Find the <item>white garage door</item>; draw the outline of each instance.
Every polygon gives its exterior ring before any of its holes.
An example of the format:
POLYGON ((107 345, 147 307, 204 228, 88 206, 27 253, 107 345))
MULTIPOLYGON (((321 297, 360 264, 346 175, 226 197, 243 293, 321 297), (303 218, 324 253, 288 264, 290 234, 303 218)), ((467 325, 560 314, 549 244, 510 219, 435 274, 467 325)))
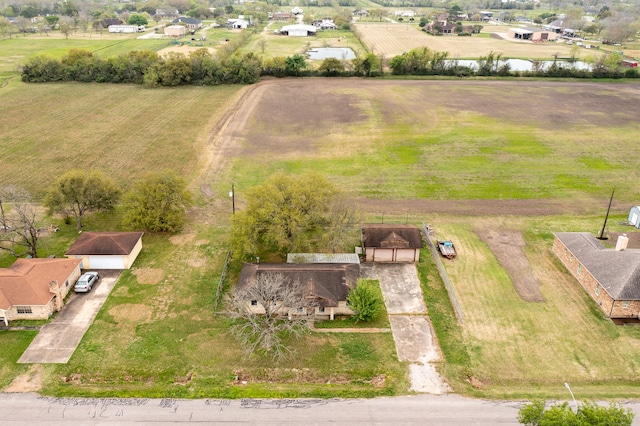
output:
POLYGON ((120 256, 90 256, 90 269, 124 269, 124 259, 120 256))

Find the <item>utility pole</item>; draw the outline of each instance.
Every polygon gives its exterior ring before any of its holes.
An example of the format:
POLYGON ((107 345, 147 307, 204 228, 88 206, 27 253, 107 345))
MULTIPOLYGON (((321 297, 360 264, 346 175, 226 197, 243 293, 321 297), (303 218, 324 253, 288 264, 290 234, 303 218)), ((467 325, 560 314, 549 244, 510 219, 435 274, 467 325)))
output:
POLYGON ((615 188, 614 188, 611 195, 609 204, 608 208, 600 235, 598 237, 599 240, 603 240, 607 238, 604 237, 604 233, 606 225, 610 211, 614 194, 615 190, 615 188))
POLYGON ((231 198, 232 202, 232 214, 235 214, 235 190, 234 183, 232 183, 232 185, 231 189, 229 193, 229 197, 231 198))

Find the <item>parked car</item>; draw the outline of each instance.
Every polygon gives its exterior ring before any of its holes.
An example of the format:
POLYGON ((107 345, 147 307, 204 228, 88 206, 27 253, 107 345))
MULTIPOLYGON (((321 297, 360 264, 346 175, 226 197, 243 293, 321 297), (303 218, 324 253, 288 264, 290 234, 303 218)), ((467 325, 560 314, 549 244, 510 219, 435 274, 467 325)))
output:
POLYGON ((97 272, 86 272, 79 278, 75 285, 74 289, 77 293, 81 292, 85 293, 90 291, 95 283, 99 280, 99 276, 97 272))

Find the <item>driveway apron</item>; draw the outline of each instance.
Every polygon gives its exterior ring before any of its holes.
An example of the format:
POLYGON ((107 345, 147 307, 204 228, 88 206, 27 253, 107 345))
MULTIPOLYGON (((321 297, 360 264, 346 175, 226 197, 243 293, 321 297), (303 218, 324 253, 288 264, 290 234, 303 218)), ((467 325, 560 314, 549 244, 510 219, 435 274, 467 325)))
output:
POLYGON ((427 312, 415 264, 385 263, 366 263, 361 265, 363 276, 379 280, 382 292, 387 310, 399 360, 410 362, 409 371, 411 382, 411 390, 424 393, 441 394, 451 391, 448 385, 437 372, 433 364, 441 359, 439 350, 427 312))
POLYGON ((17 363, 67 363, 116 283, 121 271, 110 271, 104 270, 100 272, 100 280, 89 293, 71 294, 68 301, 54 319, 43 327, 19 359, 17 363))

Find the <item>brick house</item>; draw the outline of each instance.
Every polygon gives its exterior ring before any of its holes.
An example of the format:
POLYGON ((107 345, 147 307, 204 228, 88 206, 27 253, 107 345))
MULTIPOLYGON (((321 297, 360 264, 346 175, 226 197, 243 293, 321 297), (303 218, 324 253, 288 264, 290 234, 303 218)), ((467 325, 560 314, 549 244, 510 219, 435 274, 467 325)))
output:
MULTIPOLYGON (((250 263, 245 263, 242 268, 237 287, 238 290, 256 281, 257 277, 262 274, 270 273, 283 275, 290 282, 300 282, 305 289, 306 297, 314 299, 316 304, 313 312, 297 312, 294 307, 288 307, 289 315, 309 315, 319 319, 334 319, 336 315, 348 316, 354 313, 347 305, 346 299, 351 289, 356 287, 360 272, 360 263, 273 263, 262 263, 258 264, 250 263)), ((252 311, 258 314, 264 314, 264 308, 256 301, 247 301, 250 305, 252 311)))
POLYGON ((57 259, 53 258, 39 259, 18 259, 10 268, 0 268, 0 321, 7 325, 9 320, 29 319, 34 320, 48 319, 52 313, 61 309, 64 303, 64 299, 77 280, 81 273, 80 267, 81 259, 57 259))
POLYGON ((366 262, 415 262, 419 261, 420 251, 423 245, 420 230, 415 225, 379 224, 367 224, 362 226, 362 245, 366 255, 366 262))
POLYGON ((615 248, 606 248, 591 233, 576 232, 554 233, 553 251, 559 259, 600 307, 608 318, 638 318, 640 314, 640 249, 626 249, 626 243, 628 239, 624 236, 620 237, 615 248))

